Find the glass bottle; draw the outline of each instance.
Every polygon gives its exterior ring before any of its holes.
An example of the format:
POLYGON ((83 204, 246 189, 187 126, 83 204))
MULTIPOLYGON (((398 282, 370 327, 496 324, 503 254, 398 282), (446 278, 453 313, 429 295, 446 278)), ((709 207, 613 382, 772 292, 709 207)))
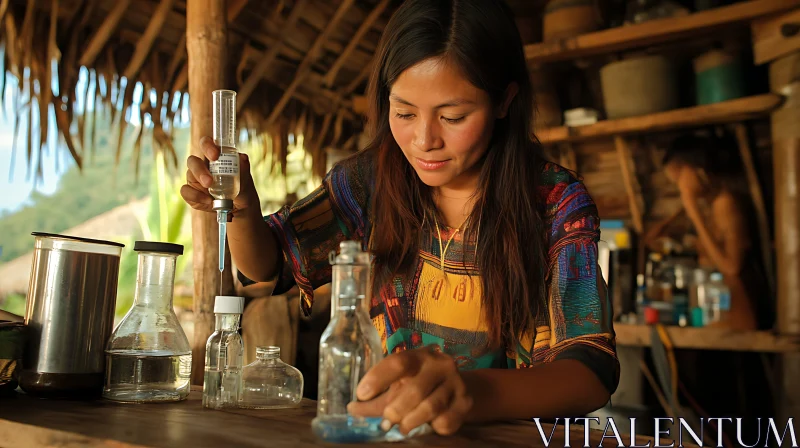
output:
POLYGON ((239 407, 253 409, 275 409, 295 407, 301 402, 303 395, 303 389, 304 381, 301 372, 297 369, 283 362, 280 358, 280 348, 273 346, 261 347, 256 347, 256 360, 242 369, 242 389, 239 407))
POLYGON ((158 242, 136 241, 134 249, 138 254, 138 268, 134 304, 111 335, 106 347, 106 367, 103 397, 113 401, 144 403, 149 402, 167 402, 184 400, 189 395, 192 358, 189 342, 173 309, 173 294, 176 260, 183 252, 183 245, 158 242))
POLYGON ((209 170, 212 177, 212 183, 208 191, 213 198, 212 209, 217 212, 219 253, 218 266, 220 273, 224 271, 226 234, 228 215, 233 209, 233 200, 238 196, 240 189, 239 156, 236 147, 237 138, 236 129, 236 92, 229 90, 216 90, 212 92, 213 116, 213 141, 221 149, 218 159, 209 163, 209 170))
POLYGON ((213 139, 215 144, 220 147, 221 152, 218 159, 209 163, 209 168, 213 181, 209 191, 214 200, 213 209, 229 211, 233 209, 233 200, 237 197, 240 188, 239 157, 236 147, 236 92, 231 90, 216 90, 212 92, 213 112, 213 139))
POLYGON ((347 404, 356 400, 356 387, 366 372, 384 357, 380 338, 370 319, 367 308, 370 298, 370 259, 367 253, 361 251, 358 243, 354 241, 340 242, 340 252, 338 256, 331 252, 332 275, 331 296, 332 317, 320 340, 319 351, 319 369, 317 415, 312 422, 312 429, 317 436, 326 441, 335 442, 352 442, 376 440, 382 438, 385 433, 380 427, 381 418, 365 418, 348 415, 347 404))
POLYGON ((244 304, 244 298, 232 296, 216 296, 214 310, 216 323, 214 332, 207 341, 206 350, 204 382, 202 403, 205 408, 217 409, 234 407, 238 407, 241 388, 241 373, 243 362, 244 347, 242 338, 238 331, 244 304))
POLYGON ((730 290, 724 282, 723 275, 718 272, 712 272, 709 277, 709 281, 706 286, 705 324, 707 325, 715 323, 723 323, 727 321, 731 303, 731 297, 730 290))

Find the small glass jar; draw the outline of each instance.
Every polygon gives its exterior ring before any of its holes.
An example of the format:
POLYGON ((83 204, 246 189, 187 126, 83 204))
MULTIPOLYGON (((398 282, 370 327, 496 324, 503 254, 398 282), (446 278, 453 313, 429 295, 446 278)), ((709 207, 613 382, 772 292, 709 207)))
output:
POLYGON ((253 409, 271 409, 290 408, 299 405, 303 396, 303 376, 299 370, 281 361, 280 356, 280 348, 273 346, 258 346, 256 350, 256 360, 243 368, 242 377, 242 389, 239 407, 253 409))

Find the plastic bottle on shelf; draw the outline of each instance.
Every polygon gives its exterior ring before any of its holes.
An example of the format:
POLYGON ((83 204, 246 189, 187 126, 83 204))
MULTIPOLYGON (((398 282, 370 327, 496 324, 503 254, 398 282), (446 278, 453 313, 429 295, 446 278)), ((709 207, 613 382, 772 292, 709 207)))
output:
POLYGON ((730 290, 724 282, 723 276, 720 272, 715 272, 710 275, 706 288, 706 296, 707 302, 705 308, 705 325, 713 323, 726 322, 729 314, 731 303, 731 297, 730 290))

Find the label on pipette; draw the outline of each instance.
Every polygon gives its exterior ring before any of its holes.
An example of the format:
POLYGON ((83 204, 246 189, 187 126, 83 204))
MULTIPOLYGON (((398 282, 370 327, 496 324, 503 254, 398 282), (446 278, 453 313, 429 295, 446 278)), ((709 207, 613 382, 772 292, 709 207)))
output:
POLYGON ((209 165, 210 173, 213 175, 227 175, 234 176, 239 174, 239 157, 238 153, 231 154, 229 153, 222 153, 216 161, 212 161, 209 165))

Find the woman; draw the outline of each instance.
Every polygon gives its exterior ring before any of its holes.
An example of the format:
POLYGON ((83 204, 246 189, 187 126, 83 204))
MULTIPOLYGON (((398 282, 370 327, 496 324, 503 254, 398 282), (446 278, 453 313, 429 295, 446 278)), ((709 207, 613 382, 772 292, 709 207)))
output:
MULTIPOLYGON (((532 108, 531 87, 520 37, 509 9, 501 0, 406 0, 387 25, 378 48, 369 87, 371 143, 366 149, 335 166, 318 189, 291 207, 262 219, 246 156, 242 156, 242 186, 229 227, 230 251, 242 273, 255 281, 277 280, 276 294, 296 283, 302 291, 304 312, 310 312, 314 288, 331 281, 327 255, 343 239, 358 239, 374 256, 374 291, 370 312, 388 356, 367 374, 357 388, 358 403, 351 403, 350 412, 359 415, 383 415, 386 425, 399 424, 403 433, 427 422, 440 434, 453 434, 464 422, 583 415, 604 405, 617 386, 618 376, 611 308, 597 264, 598 218, 596 207, 583 185, 562 168, 542 161, 538 144, 531 139, 532 108)), ((191 156, 183 198, 196 209, 210 211, 209 172, 202 160, 191 156)), ((207 158, 214 161, 219 152, 207 137, 201 143, 207 158)))
POLYGON ((722 273, 726 284, 732 293, 728 320, 722 325, 739 330, 765 329, 772 326, 772 305, 770 289, 760 249, 758 228, 755 219, 756 213, 747 190, 742 189, 746 185, 736 151, 736 142, 730 139, 698 136, 690 134, 677 138, 668 149, 663 162, 667 176, 679 189, 684 211, 692 223, 697 234, 699 263, 722 273))
MULTIPOLYGON (((708 137, 689 134, 675 139, 667 150, 663 162, 667 176, 679 189, 684 212, 697 234, 698 264, 720 271, 731 292, 731 302, 728 320, 717 325, 738 330, 770 329, 774 319, 774 301, 763 261, 755 209, 751 201, 738 153, 736 140, 729 138, 708 137)), ((761 394, 754 398, 745 392, 755 384, 766 384, 770 381, 764 369, 763 355, 753 353, 698 350, 683 350, 676 353, 678 366, 693 366, 682 371, 681 380, 709 415, 722 415, 748 420, 773 412, 772 397, 768 394, 761 394)), ((743 440, 754 436, 745 434, 743 440)), ((731 438, 737 435, 729 432, 731 438)))

